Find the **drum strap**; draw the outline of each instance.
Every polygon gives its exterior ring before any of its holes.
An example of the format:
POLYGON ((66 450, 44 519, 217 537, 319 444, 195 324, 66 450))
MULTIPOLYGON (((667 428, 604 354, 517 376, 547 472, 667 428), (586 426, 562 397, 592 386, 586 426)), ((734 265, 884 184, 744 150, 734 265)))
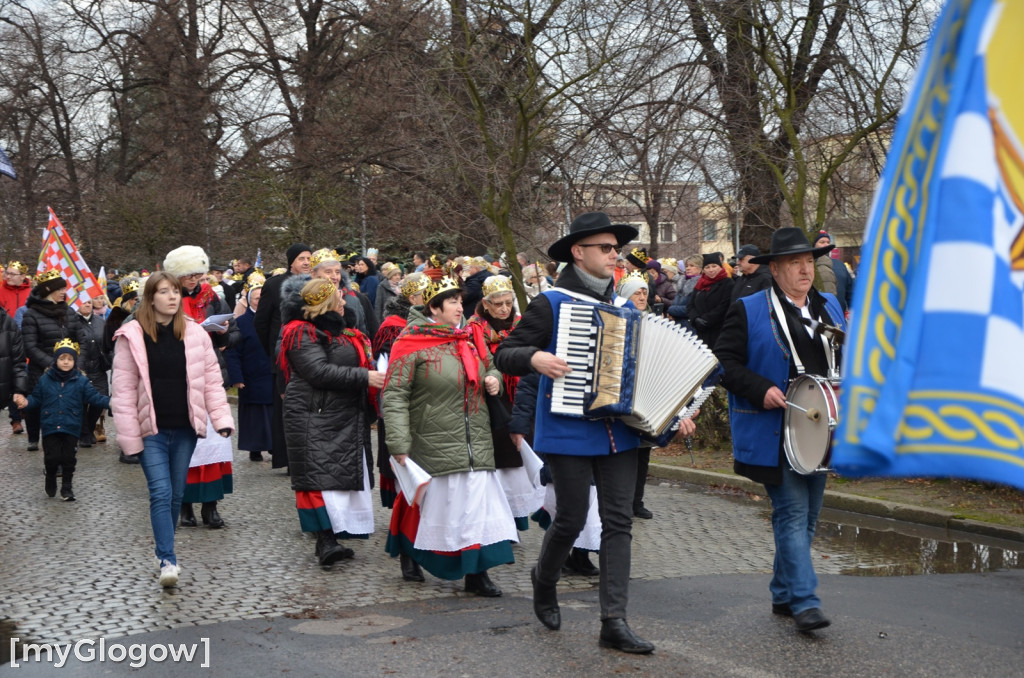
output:
MULTIPOLYGON (((781 302, 773 285, 770 289, 770 295, 772 304, 782 331, 790 348, 793 359, 797 370, 797 374, 801 375, 805 373, 805 369, 793 342, 785 312, 781 302)), ((825 350, 825 354, 829 365, 829 374, 834 373, 834 360, 835 358, 828 341, 823 334, 819 334, 819 339, 822 343, 825 350)))

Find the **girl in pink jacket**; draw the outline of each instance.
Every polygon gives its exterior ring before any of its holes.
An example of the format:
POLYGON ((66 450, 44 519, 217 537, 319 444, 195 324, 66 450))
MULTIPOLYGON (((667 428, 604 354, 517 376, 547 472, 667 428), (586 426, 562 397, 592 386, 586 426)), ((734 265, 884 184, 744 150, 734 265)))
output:
POLYGON ((159 271, 148 279, 134 321, 125 323, 115 334, 111 405, 121 447, 127 456, 139 454, 150 492, 150 514, 162 587, 174 586, 178 579, 179 569, 174 549, 174 528, 177 524, 191 456, 199 436, 206 436, 207 415, 221 436, 230 437, 234 424, 224 390, 218 361, 208 334, 182 314, 181 288, 177 277, 159 271))

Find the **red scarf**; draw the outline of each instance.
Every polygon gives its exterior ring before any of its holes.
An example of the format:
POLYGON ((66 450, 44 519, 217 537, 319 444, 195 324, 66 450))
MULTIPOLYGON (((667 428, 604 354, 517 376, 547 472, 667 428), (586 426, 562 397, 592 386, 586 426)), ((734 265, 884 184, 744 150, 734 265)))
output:
POLYGON ((393 366, 401 363, 412 354, 445 345, 451 343, 455 343, 455 353, 460 360, 469 383, 475 391, 479 391, 481 384, 479 369, 479 361, 483 361, 485 365, 489 365, 486 344, 480 341, 470 329, 457 329, 447 324, 409 325, 392 345, 388 378, 394 373, 393 366))
POLYGON ((710 278, 702 273, 696 285, 696 290, 702 291, 707 289, 717 282, 728 277, 727 271, 723 268, 719 272, 714 278, 710 278))
POLYGON ((182 303, 182 309, 185 315, 197 322, 202 323, 206 318, 206 309, 218 296, 207 283, 200 283, 198 292, 194 292, 194 294, 183 294, 182 303))
MULTIPOLYGON (((283 327, 281 349, 278 355, 278 367, 282 371, 286 384, 290 378, 290 366, 287 359, 287 351, 299 348, 303 340, 317 341, 316 328, 313 323, 303 320, 292 320, 283 327)), ((344 329, 340 335, 326 334, 330 342, 349 343, 355 348, 359 357, 360 367, 369 370, 375 370, 369 340, 357 329, 344 329)), ((369 388, 370 401, 376 409, 379 389, 369 388)))
MULTIPOLYGON (((514 330, 522 316, 516 316, 508 329, 497 330, 488 322, 487 318, 474 314, 469 320, 466 329, 472 331, 477 344, 484 343, 489 350, 490 356, 494 354, 502 341, 514 330)), ((511 375, 502 375, 505 388, 505 395, 509 402, 514 402, 515 393, 519 378, 511 375)))

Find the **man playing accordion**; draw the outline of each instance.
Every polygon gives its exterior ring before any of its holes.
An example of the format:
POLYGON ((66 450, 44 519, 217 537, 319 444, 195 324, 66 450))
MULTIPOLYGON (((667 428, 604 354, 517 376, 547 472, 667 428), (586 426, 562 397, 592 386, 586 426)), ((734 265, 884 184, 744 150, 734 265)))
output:
MULTIPOLYGON (((612 223, 606 214, 598 212, 579 215, 570 226, 569 233, 554 243, 547 252, 553 260, 570 263, 558 278, 557 287, 538 296, 525 311, 518 326, 498 348, 494 358, 499 371, 519 376, 535 372, 541 373, 536 419, 534 449, 544 454, 552 474, 557 502, 555 519, 545 535, 537 563, 532 572, 535 614, 546 627, 557 631, 561 623, 556 591, 561 569, 586 520, 591 480, 596 483, 602 528, 600 558, 601 645, 632 653, 650 653, 655 646, 633 634, 626 622, 631 554, 632 503, 636 483, 638 435, 617 419, 592 420, 560 416, 551 412, 552 380, 565 376, 571 369, 567 362, 555 355, 556 333, 561 304, 583 298, 609 304, 613 302, 614 274, 617 252, 639 234, 632 226, 612 223)), ((685 436, 694 431, 693 421, 687 420, 680 423, 680 433, 685 436)))

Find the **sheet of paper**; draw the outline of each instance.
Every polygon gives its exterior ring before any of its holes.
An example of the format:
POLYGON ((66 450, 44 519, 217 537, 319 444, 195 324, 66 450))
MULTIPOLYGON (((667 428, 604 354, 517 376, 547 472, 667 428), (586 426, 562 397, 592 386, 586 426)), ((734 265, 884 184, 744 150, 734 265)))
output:
POLYGON ((384 373, 386 373, 389 365, 389 359, 387 354, 382 353, 377 361, 377 371, 384 373))
POLYGON ((223 328, 223 324, 235 316, 233 313, 228 313, 209 316, 200 326, 209 332, 221 331, 223 328))

